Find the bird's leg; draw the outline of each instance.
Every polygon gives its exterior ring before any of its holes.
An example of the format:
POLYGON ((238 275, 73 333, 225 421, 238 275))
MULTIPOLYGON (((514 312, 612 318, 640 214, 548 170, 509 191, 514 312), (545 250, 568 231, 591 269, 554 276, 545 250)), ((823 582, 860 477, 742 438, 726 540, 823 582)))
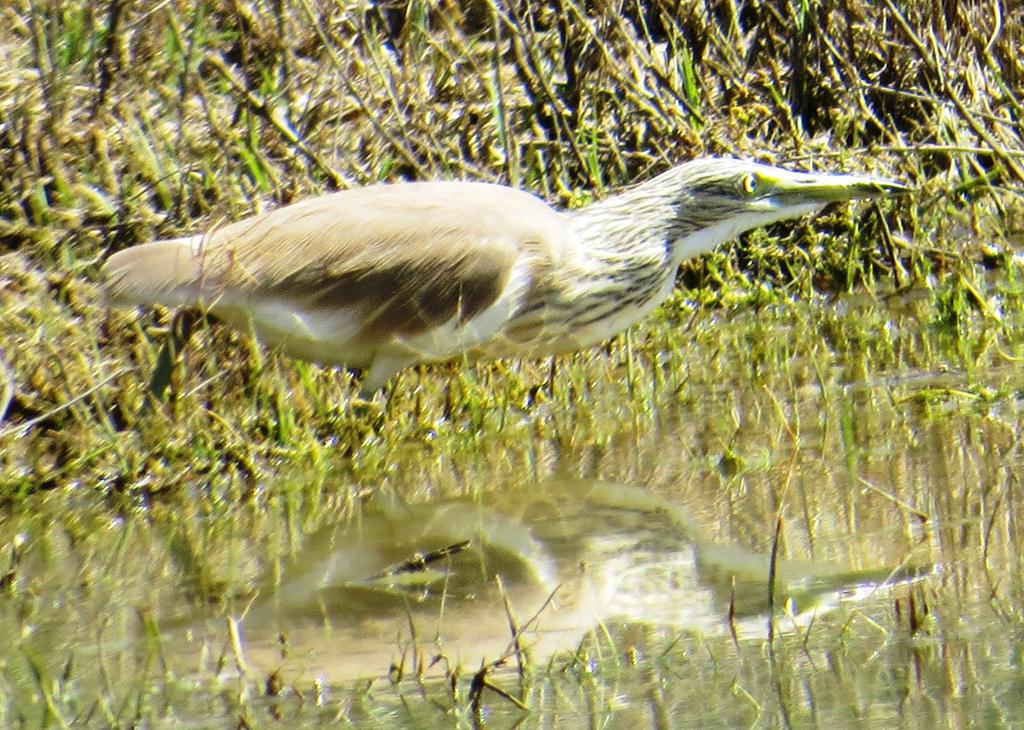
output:
POLYGON ((398 355, 390 355, 380 352, 375 357, 370 367, 363 372, 363 378, 359 392, 359 397, 369 400, 393 377, 400 371, 414 363, 417 359, 411 358, 406 354, 398 355))
POLYGON ((379 388, 374 388, 368 387, 368 386, 365 376, 356 394, 356 398, 361 401, 369 402, 373 400, 374 396, 379 390, 379 388))
POLYGON ((362 379, 359 389, 349 398, 347 408, 361 420, 371 425, 372 429, 376 431, 379 425, 381 417, 385 415, 391 396, 384 385, 374 388, 367 387, 366 370, 360 372, 362 379))

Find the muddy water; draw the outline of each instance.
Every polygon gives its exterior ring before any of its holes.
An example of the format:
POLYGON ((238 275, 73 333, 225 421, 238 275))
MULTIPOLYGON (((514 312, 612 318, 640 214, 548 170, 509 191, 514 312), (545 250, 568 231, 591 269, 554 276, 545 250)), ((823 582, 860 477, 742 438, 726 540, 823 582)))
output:
MULTIPOLYGON (((179 506, 111 518, 83 494, 41 497, 34 514, 2 525, 4 557, 10 565, 0 614, 4 723, 86 719, 98 725, 135 717, 218 726, 228 719, 291 724, 343 718, 360 725, 446 726, 483 719, 495 726, 652 725, 667 727, 803 726, 1013 726, 1022 716, 1021 426, 1023 378, 1012 328, 981 322, 952 332, 916 306, 873 300, 864 306, 794 308, 727 318, 704 314, 684 331, 687 346, 639 353, 633 397, 590 391, 587 412, 587 430, 543 432, 515 448, 484 435, 472 460, 412 454, 394 481, 363 502, 316 506, 281 497, 273 509, 213 515, 179 506)), ((283 471, 276 489, 307 478, 283 471)), ((541 403, 531 417, 548 418, 541 403)))

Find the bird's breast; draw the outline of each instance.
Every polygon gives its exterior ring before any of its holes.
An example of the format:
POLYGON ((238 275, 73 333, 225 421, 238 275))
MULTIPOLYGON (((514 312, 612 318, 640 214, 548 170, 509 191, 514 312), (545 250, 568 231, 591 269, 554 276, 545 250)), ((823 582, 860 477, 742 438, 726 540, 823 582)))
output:
POLYGON ((674 272, 660 258, 648 261, 636 260, 625 266, 596 266, 576 276, 554 276, 538 282, 523 294, 519 307, 492 342, 482 343, 476 353, 478 357, 507 356, 537 357, 567 352, 598 344, 621 332, 651 311, 667 297, 674 284, 674 272))

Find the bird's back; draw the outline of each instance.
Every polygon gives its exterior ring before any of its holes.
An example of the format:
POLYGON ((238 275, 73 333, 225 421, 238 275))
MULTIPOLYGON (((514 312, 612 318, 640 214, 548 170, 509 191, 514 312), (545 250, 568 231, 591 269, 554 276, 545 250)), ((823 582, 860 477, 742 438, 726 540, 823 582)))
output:
POLYGON ((487 321, 479 321, 471 339, 479 341, 496 331, 525 296, 535 271, 550 270, 560 256, 567 236, 565 217, 531 194, 501 186, 466 182, 426 182, 358 188, 306 200, 197 235, 136 246, 112 255, 105 266, 108 293, 114 303, 181 305, 199 304, 239 327, 251 326, 260 337, 297 356, 367 368, 380 347, 395 344, 430 349, 425 359, 445 359, 475 342, 443 342, 455 331, 489 313, 487 321))

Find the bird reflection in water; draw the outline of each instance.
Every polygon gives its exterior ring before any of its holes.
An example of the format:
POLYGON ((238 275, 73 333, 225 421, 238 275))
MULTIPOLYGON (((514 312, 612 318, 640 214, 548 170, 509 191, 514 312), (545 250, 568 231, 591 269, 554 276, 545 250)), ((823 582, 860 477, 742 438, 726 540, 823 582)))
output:
POLYGON ((931 570, 924 566, 852 571, 837 565, 779 559, 774 567, 774 586, 769 590, 770 555, 711 543, 702 536, 684 508, 633 486, 581 482, 542 485, 478 498, 376 508, 343 525, 329 526, 308 537, 298 552, 244 614, 239 645, 248 667, 335 682, 388 674, 432 674, 530 655, 536 662, 576 647, 594 627, 641 623, 706 635, 732 634, 738 638, 766 636, 773 599, 780 628, 799 625, 844 599, 863 597, 879 587, 920 578, 931 570))

